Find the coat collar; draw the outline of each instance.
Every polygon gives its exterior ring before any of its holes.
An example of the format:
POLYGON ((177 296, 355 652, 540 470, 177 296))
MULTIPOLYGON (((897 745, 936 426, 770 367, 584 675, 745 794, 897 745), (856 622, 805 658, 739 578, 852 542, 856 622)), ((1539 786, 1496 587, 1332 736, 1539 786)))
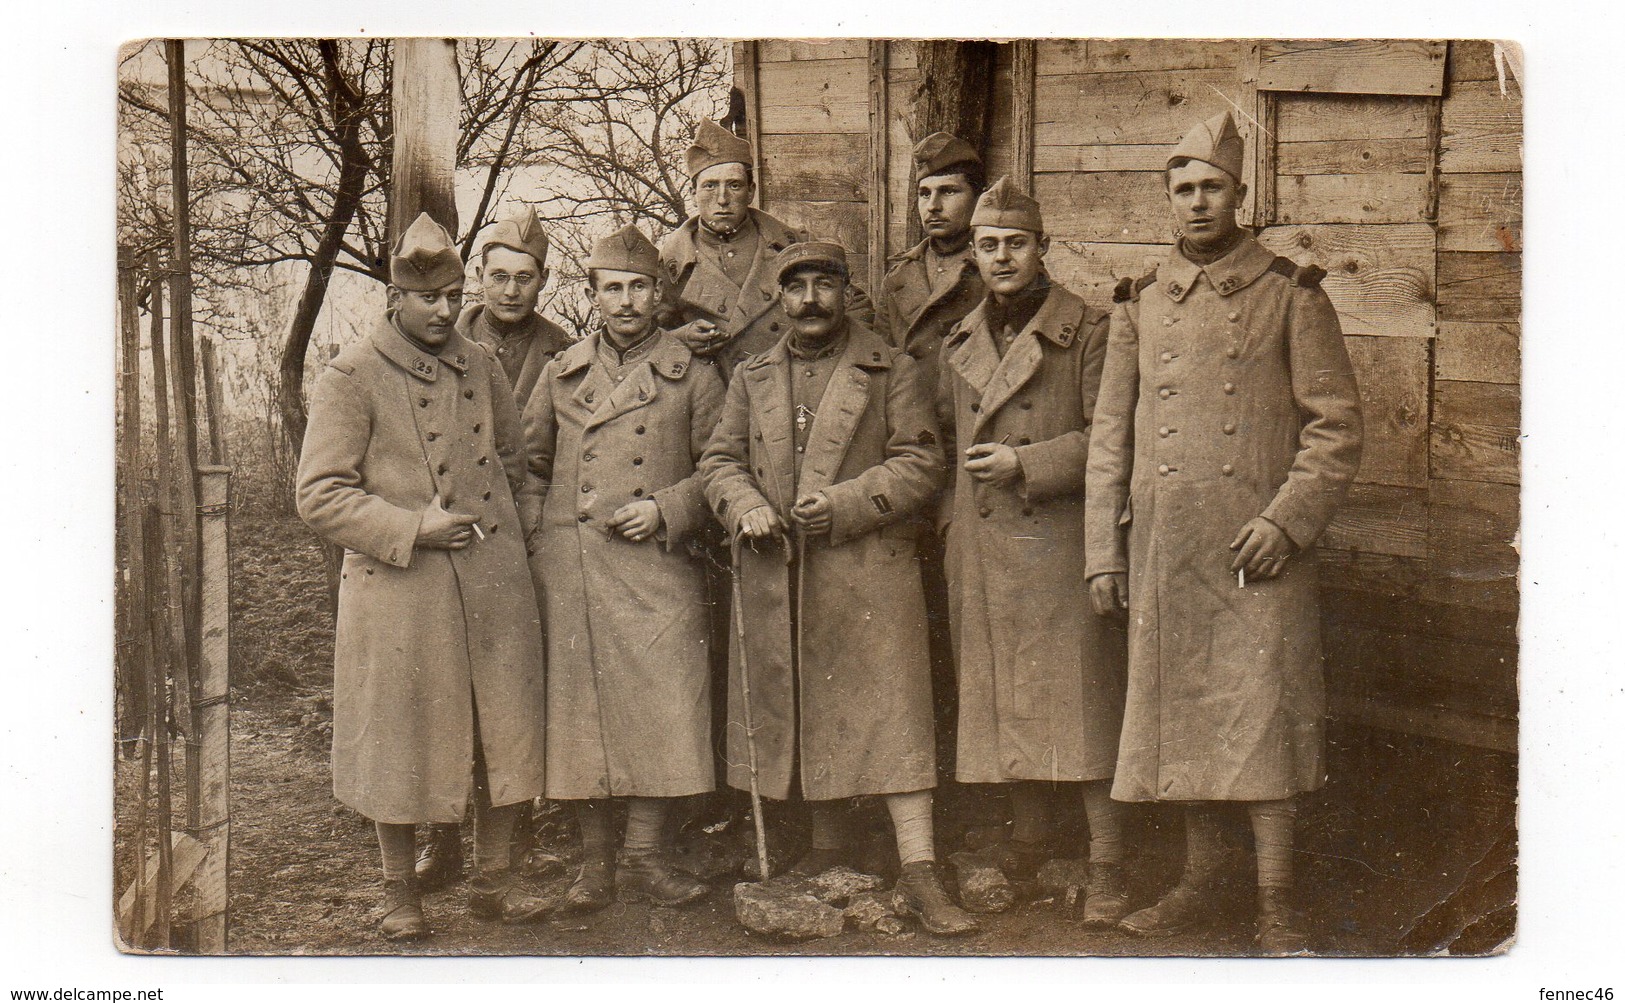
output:
MULTIPOLYGON (((847 321, 848 329, 848 342, 842 350, 838 368, 849 365, 865 369, 880 370, 891 368, 891 348, 878 334, 849 317, 847 321)), ((790 357, 788 347, 789 335, 785 334, 773 347, 747 360, 743 368, 748 371, 765 369, 772 366, 784 367, 790 363, 790 357)))
POLYGON ((1063 348, 1070 346, 1085 326, 1087 307, 1082 299, 1061 285, 1052 285, 1050 293, 1035 315, 1011 343, 1001 358, 998 353, 986 317, 986 300, 967 316, 953 335, 948 352, 948 363, 979 396, 971 442, 994 413, 1004 406, 1036 373, 1043 357, 1040 338, 1063 348))
MULTIPOLYGON (((681 273, 682 269, 695 263, 698 258, 697 246, 699 221, 697 215, 689 217, 665 242, 664 255, 673 274, 681 273)), ((761 237, 759 254, 764 251, 775 254, 801 239, 797 231, 773 216, 753 207, 748 207, 748 215, 755 224, 761 237)))
MULTIPOLYGON (((644 358, 652 371, 668 379, 680 379, 691 367, 692 354, 688 346, 663 329, 654 334, 657 342, 644 358)), ((558 378, 568 377, 587 368, 596 360, 602 335, 598 329, 557 355, 559 368, 556 374, 558 378)))
POLYGON ((442 364, 463 374, 467 373, 475 345, 454 329, 438 356, 420 349, 406 338, 395 325, 393 313, 387 310, 370 339, 374 348, 387 359, 414 376, 427 382, 435 382, 442 364))
POLYGON ((1236 247, 1224 257, 1206 266, 1199 265, 1184 257, 1175 246, 1159 266, 1157 274, 1159 285, 1168 296, 1176 302, 1181 302, 1195 285, 1199 274, 1205 272, 1214 288, 1222 296, 1227 296, 1249 285, 1270 268, 1276 256, 1248 235, 1244 235, 1236 247))

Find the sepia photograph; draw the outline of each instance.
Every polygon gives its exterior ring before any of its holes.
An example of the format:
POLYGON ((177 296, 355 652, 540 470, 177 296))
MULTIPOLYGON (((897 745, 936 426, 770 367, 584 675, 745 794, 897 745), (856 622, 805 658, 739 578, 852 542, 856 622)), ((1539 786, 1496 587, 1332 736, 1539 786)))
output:
POLYGON ((1519 943, 1524 49, 1488 38, 721 38, 153 37, 116 52, 115 322, 105 335, 113 482, 111 736, 110 937, 132 955, 866 956, 1280 958, 1498 958, 1519 943))

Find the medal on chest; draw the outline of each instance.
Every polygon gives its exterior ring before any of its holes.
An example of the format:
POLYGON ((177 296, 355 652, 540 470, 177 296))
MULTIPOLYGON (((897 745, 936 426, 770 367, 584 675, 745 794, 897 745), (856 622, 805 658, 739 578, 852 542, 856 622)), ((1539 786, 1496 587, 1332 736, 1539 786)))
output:
POLYGON ((798 432, 806 432, 810 419, 816 418, 816 413, 804 404, 798 404, 796 407, 796 417, 795 421, 798 432))

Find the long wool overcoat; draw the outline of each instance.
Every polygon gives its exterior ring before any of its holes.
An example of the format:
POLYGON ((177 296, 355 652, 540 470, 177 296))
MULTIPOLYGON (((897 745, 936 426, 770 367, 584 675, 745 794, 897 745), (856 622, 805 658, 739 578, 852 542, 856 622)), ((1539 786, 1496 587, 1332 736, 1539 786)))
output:
MULTIPOLYGON (((789 353, 783 342, 742 365, 730 384, 722 417, 700 464, 710 505, 732 534, 744 513, 766 504, 788 525, 795 499, 823 490, 833 504, 832 532, 808 539, 804 571, 797 572, 780 542, 741 548, 743 614, 761 792, 784 800, 798 778, 803 798, 814 800, 921 790, 936 784, 932 700, 923 593, 915 556, 916 518, 928 513, 942 482, 943 462, 935 416, 917 365, 866 328, 848 321, 848 337, 812 423, 797 487, 789 353), (802 665, 795 666, 791 578, 801 578, 802 665)), ((750 785, 738 646, 731 653, 728 737, 729 784, 744 790, 750 785)))
POLYGON ((1271 800, 1318 788, 1324 782, 1323 735, 1324 703, 1315 547, 1359 466, 1362 426, 1357 386, 1334 308, 1318 284, 1321 273, 1275 256, 1249 237, 1223 259, 1201 268, 1175 251, 1150 276, 1120 285, 1094 426, 1088 472, 1088 574, 1129 573, 1129 678, 1127 706, 1113 796, 1121 800, 1271 800), (1259 515, 1278 525, 1300 549, 1277 578, 1238 584, 1229 545, 1245 524, 1259 515))
POLYGON ((938 414, 954 448, 955 481, 944 507, 951 516, 946 550, 959 688, 956 777, 963 782, 1022 780, 1079 781, 1111 777, 1116 760, 1124 697, 1125 639, 1119 626, 1093 614, 1084 575, 1084 497, 1089 431, 1107 343, 1108 316, 1061 286, 1054 286, 1036 314, 999 357, 983 306, 972 311, 944 342, 938 394, 938 414), (998 487, 975 480, 965 469, 964 450, 973 443, 1003 443, 1013 447, 1024 471, 1018 484, 998 487))
POLYGON ((381 822, 454 822, 461 818, 470 795, 476 715, 493 804, 510 804, 541 795, 544 781, 543 654, 539 612, 527 567, 525 541, 536 516, 535 485, 525 470, 521 427, 507 379, 487 350, 454 333, 437 357, 417 349, 386 318, 368 339, 346 349, 330 362, 317 382, 298 472, 297 505, 301 517, 323 538, 344 548, 335 651, 333 766, 336 797, 368 817, 381 822), (461 551, 413 549, 422 514, 437 493, 448 511, 477 516, 483 538, 461 551))
MULTIPOLYGON (((700 319, 710 320, 731 337, 715 357, 725 382, 729 380, 740 362, 775 345, 791 328, 779 300, 777 280, 772 267, 777 254, 790 245, 815 239, 807 230, 793 227, 756 208, 747 210, 759 236, 750 266, 741 284, 736 286, 716 263, 698 249, 698 217, 692 217, 661 240, 660 253, 665 271, 663 321, 672 328, 700 319)), ((849 282, 846 297, 848 317, 863 325, 872 322, 875 308, 866 293, 849 282)))
POLYGON ((505 338, 495 332, 490 324, 486 304, 476 304, 464 311, 457 323, 458 331, 466 337, 490 348, 507 371, 512 368, 516 373, 511 380, 516 406, 523 412, 545 367, 559 354, 573 343, 569 335, 560 327, 541 315, 533 313, 527 320, 526 330, 505 338))
POLYGON ((927 273, 927 250, 929 241, 923 241, 893 258, 895 263, 883 278, 881 306, 877 312, 876 332, 922 364, 928 386, 935 386, 943 341, 954 328, 985 297, 985 288, 973 259, 968 257, 959 262, 959 271, 952 282, 945 283, 933 291, 927 273))
POLYGON ((601 332, 567 349, 547 368, 524 415, 529 468, 543 486, 544 500, 536 545, 547 625, 548 797, 569 799, 611 796, 679 797, 714 790, 704 574, 690 549, 712 523, 695 466, 720 412, 724 388, 712 362, 696 358, 677 340, 659 331, 652 346, 616 374, 599 361, 601 332), (656 538, 634 543, 606 525, 621 506, 645 499, 657 502, 664 522, 656 538))

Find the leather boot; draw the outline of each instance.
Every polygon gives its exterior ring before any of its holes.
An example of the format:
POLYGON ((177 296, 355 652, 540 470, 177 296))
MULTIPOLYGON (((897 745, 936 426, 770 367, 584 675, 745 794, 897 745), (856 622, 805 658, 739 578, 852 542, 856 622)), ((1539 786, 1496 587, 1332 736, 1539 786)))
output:
POLYGON ((1291 893, 1289 888, 1258 888, 1258 922, 1257 945, 1264 955, 1272 957, 1307 956, 1311 954, 1305 920, 1290 905, 1291 893))
POLYGON ((895 889, 904 907, 918 918, 925 929, 935 935, 961 935, 975 932, 980 929, 978 922, 952 901, 943 887, 937 874, 934 861, 916 861, 904 865, 895 889))
POLYGON ((1208 923, 1218 908, 1218 898, 1215 882, 1210 879, 1181 878, 1183 879, 1156 904, 1128 915, 1117 925, 1128 932, 1147 937, 1163 937, 1195 929, 1208 923))
POLYGON ((601 910, 612 904, 616 871, 613 854, 605 855, 591 855, 584 858, 576 877, 565 894, 559 912, 567 914, 583 914, 601 910))
POLYGON ((1083 926, 1091 928, 1115 927, 1130 911, 1125 876, 1122 865, 1115 863, 1090 864, 1086 885, 1082 919, 1083 926))
POLYGON ((476 874, 471 885, 468 905, 470 913, 480 919, 501 921, 506 924, 519 924, 535 921, 554 909, 555 902, 529 892, 515 879, 510 869, 494 872, 481 872, 476 874))
POLYGON ((427 936, 429 931, 422 909, 418 887, 414 878, 385 880, 382 909, 383 914, 379 927, 381 935, 388 940, 412 940, 427 936))
POLYGON ((672 867, 663 854, 658 852, 639 852, 627 854, 615 872, 615 886, 631 900, 648 900, 659 906, 674 907, 694 902, 709 893, 709 886, 693 877, 672 867))
POLYGON ((435 891, 462 878, 463 865, 462 845, 460 827, 455 824, 433 824, 425 827, 427 831, 425 842, 416 860, 415 869, 418 885, 424 891, 435 891))

